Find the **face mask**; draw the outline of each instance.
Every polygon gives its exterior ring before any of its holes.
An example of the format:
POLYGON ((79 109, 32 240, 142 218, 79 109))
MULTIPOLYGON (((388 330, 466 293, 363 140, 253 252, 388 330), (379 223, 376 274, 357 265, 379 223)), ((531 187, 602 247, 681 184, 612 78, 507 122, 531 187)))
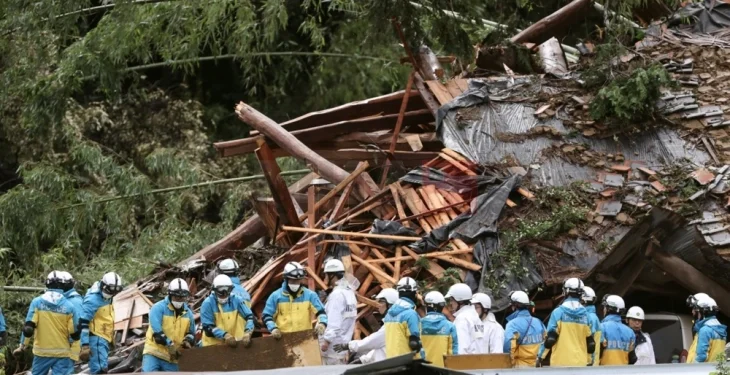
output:
POLYGON ((296 292, 300 289, 300 285, 298 284, 289 284, 289 287, 291 291, 296 292))
POLYGON ((225 298, 217 298, 218 303, 221 304, 226 304, 228 302, 229 298, 227 297, 225 298))
POLYGON ((175 308, 176 309, 182 309, 185 304, 185 302, 177 302, 173 301, 172 304, 175 308))
POLYGON ((102 297, 107 300, 112 298, 114 296, 109 294, 108 294, 104 292, 102 292, 102 297))

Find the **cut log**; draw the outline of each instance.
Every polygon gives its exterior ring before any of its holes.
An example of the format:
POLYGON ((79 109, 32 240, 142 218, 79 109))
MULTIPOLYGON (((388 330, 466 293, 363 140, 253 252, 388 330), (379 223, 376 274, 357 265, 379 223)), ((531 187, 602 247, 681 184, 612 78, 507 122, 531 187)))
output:
MULTIPOLYGON (((292 155, 300 159, 307 161, 311 167, 320 175, 331 182, 338 183, 346 179, 350 175, 346 171, 338 167, 314 152, 272 120, 245 103, 241 102, 236 106, 236 113, 241 120, 255 128, 278 144, 281 147, 288 150, 292 155)), ((357 179, 357 185, 356 193, 361 199, 365 199, 377 192, 377 186, 371 186, 357 179)))
POLYGON ((563 35, 576 20, 585 16, 585 12, 589 11, 592 1, 590 0, 575 0, 548 16, 530 26, 511 38, 511 41, 516 44, 529 43, 541 44, 553 37, 561 38, 563 35))

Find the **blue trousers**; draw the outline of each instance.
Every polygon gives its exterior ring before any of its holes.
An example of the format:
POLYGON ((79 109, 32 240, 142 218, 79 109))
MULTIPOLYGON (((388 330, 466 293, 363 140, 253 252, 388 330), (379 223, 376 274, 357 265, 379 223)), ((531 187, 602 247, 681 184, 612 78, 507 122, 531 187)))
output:
POLYGON ((149 354, 143 355, 142 368, 142 372, 179 372, 178 364, 169 362, 161 359, 149 354))
POLYGON ((74 371, 74 363, 70 358, 42 357, 35 355, 33 359, 31 371, 33 375, 47 375, 50 369, 53 373, 53 375, 71 375, 74 371))
POLYGON ((90 357, 89 362, 89 369, 91 374, 107 373, 108 367, 109 343, 105 339, 95 335, 90 335, 89 338, 90 357))

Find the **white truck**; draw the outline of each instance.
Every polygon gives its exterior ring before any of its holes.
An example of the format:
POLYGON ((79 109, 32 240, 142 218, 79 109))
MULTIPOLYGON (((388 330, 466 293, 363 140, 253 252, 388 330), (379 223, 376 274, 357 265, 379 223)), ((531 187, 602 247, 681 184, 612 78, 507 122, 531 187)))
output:
POLYGON ((653 313, 646 314, 643 326, 643 331, 650 334, 657 364, 677 362, 685 362, 687 352, 693 340, 692 323, 692 318, 688 315, 683 315, 671 313, 653 313))

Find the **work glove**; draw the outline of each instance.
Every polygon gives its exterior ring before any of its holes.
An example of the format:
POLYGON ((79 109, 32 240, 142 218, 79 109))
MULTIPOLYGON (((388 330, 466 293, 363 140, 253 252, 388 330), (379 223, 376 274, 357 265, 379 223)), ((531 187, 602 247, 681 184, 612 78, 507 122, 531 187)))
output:
POLYGON ((83 345, 79 354, 79 359, 83 362, 87 362, 90 358, 90 348, 88 345, 83 345))
POLYGON ((19 347, 14 350, 13 349, 12 355, 16 358, 20 358, 23 354, 25 348, 23 346, 19 346, 19 347))
POLYGON ((322 323, 317 323, 314 329, 315 332, 317 336, 322 336, 324 333, 326 329, 326 326, 322 323))
POLYGON ((244 347, 249 347, 251 343, 252 333, 250 332, 246 332, 243 337, 241 341, 244 347))
POLYGON ((234 348, 238 346, 238 343, 236 339, 231 334, 227 333, 226 333, 224 337, 225 343, 228 346, 234 348))
POLYGON ((186 340, 185 342, 184 340, 181 346, 183 349, 188 349, 192 348, 193 345, 188 341, 186 340))
POLYGON ((277 340, 281 339, 282 335, 281 331, 277 328, 271 332, 271 335, 277 340))
POLYGON ((333 346, 333 350, 337 352, 342 352, 349 351, 349 345, 347 344, 336 344, 333 346))
POLYGON ((172 360, 176 360, 181 357, 182 353, 179 348, 178 346, 173 344, 167 347, 168 351, 168 352, 172 360))

